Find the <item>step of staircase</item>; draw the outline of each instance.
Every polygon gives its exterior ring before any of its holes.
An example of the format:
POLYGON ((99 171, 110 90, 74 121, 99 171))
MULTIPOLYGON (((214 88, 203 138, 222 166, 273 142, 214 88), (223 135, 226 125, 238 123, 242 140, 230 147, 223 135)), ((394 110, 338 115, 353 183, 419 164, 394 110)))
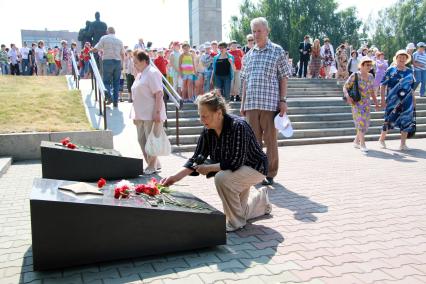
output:
MULTIPOLYGON (((335 143, 346 143, 354 141, 354 135, 350 136, 339 136, 321 137, 313 138, 291 139, 284 139, 278 140, 278 146, 298 146, 318 144, 335 143)), ((195 150, 197 144, 189 144, 185 145, 181 144, 182 145, 172 145, 172 152, 191 152, 195 150)), ((380 134, 367 134, 365 137, 366 141, 378 141, 380 134)), ((393 140, 400 139, 400 133, 388 133, 386 140, 393 140)), ((410 139, 415 139, 426 138, 426 132, 417 132, 415 136, 410 139)))

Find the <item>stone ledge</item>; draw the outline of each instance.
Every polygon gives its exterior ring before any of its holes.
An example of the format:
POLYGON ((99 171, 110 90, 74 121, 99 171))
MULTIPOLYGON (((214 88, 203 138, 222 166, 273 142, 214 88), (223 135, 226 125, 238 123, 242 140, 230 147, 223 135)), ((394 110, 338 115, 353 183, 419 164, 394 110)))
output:
POLYGON ((113 135, 111 130, 94 130, 92 131, 82 131, 60 132, 44 132, 20 133, 0 134, 0 157, 3 156, 11 157, 15 161, 24 160, 41 159, 40 146, 41 141, 55 141, 59 142, 63 137, 70 137, 74 143, 87 146, 98 147, 109 149, 113 149, 113 135))
POLYGON ((10 157, 0 157, 0 177, 4 174, 6 173, 10 166, 12 162, 12 158, 10 157))

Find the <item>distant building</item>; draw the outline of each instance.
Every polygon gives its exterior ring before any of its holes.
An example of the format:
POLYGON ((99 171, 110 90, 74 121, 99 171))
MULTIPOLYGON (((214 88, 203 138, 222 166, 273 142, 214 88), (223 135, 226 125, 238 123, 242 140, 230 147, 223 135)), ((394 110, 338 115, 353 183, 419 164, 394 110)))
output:
POLYGON ((195 45, 197 46, 205 42, 214 40, 221 41, 222 39, 222 15, 221 0, 188 0, 189 4, 189 22, 190 42, 191 46, 195 45))
POLYGON ((46 29, 44 30, 21 30, 22 45, 25 41, 29 47, 32 43, 36 43, 40 40, 44 41, 46 47, 49 47, 53 48, 55 46, 60 46, 60 40, 66 40, 69 45, 74 41, 77 43, 77 47, 80 47, 82 45, 78 41, 78 32, 70 32, 67 30, 53 31, 49 31, 46 29))

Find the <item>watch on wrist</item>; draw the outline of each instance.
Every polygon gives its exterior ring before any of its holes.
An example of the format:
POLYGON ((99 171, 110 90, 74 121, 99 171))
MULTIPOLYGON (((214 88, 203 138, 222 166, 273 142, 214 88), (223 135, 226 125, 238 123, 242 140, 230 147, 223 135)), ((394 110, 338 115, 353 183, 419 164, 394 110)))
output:
POLYGON ((283 98, 284 97, 280 98, 280 102, 282 102, 286 103, 286 98, 285 97, 283 98))

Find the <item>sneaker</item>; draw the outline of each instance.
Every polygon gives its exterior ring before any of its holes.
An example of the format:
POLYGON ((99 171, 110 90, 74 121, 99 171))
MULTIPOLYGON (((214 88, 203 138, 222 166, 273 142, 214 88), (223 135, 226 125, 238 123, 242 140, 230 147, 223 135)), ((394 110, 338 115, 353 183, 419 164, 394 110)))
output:
POLYGON ((353 147, 357 149, 360 149, 360 144, 355 142, 353 142, 353 147))
POLYGON ((402 151, 408 151, 411 149, 406 146, 408 145, 403 144, 405 145, 400 145, 399 150, 402 151))
POLYGON ((269 215, 270 214, 272 210, 272 206, 269 200, 269 198, 268 189, 266 188, 261 189, 263 190, 263 194, 265 194, 266 205, 265 210, 265 215, 269 215))
POLYGON ((272 177, 267 177, 262 181, 262 185, 273 185, 274 181, 272 177))
POLYGON ((117 108, 118 106, 118 102, 114 102, 113 105, 114 108, 117 108))
POLYGON ((363 153, 367 153, 368 152, 368 148, 364 147, 366 146, 361 146, 360 148, 363 153))
POLYGON ((158 172, 157 171, 156 169, 150 169, 148 168, 144 170, 143 174, 146 175, 150 175, 158 172))
POLYGON ((235 99, 236 103, 237 102, 241 101, 241 99, 239 95, 237 95, 235 99))
POLYGON ((379 140, 378 143, 379 141, 379 145, 381 149, 386 149, 387 148, 385 142, 386 141, 383 141, 379 140))
POLYGON ((226 232, 234 232, 243 228, 243 227, 236 228, 231 225, 230 223, 226 222, 226 232))
POLYGON ((107 105, 109 105, 113 102, 111 100, 107 98, 105 101, 106 106, 107 105))

